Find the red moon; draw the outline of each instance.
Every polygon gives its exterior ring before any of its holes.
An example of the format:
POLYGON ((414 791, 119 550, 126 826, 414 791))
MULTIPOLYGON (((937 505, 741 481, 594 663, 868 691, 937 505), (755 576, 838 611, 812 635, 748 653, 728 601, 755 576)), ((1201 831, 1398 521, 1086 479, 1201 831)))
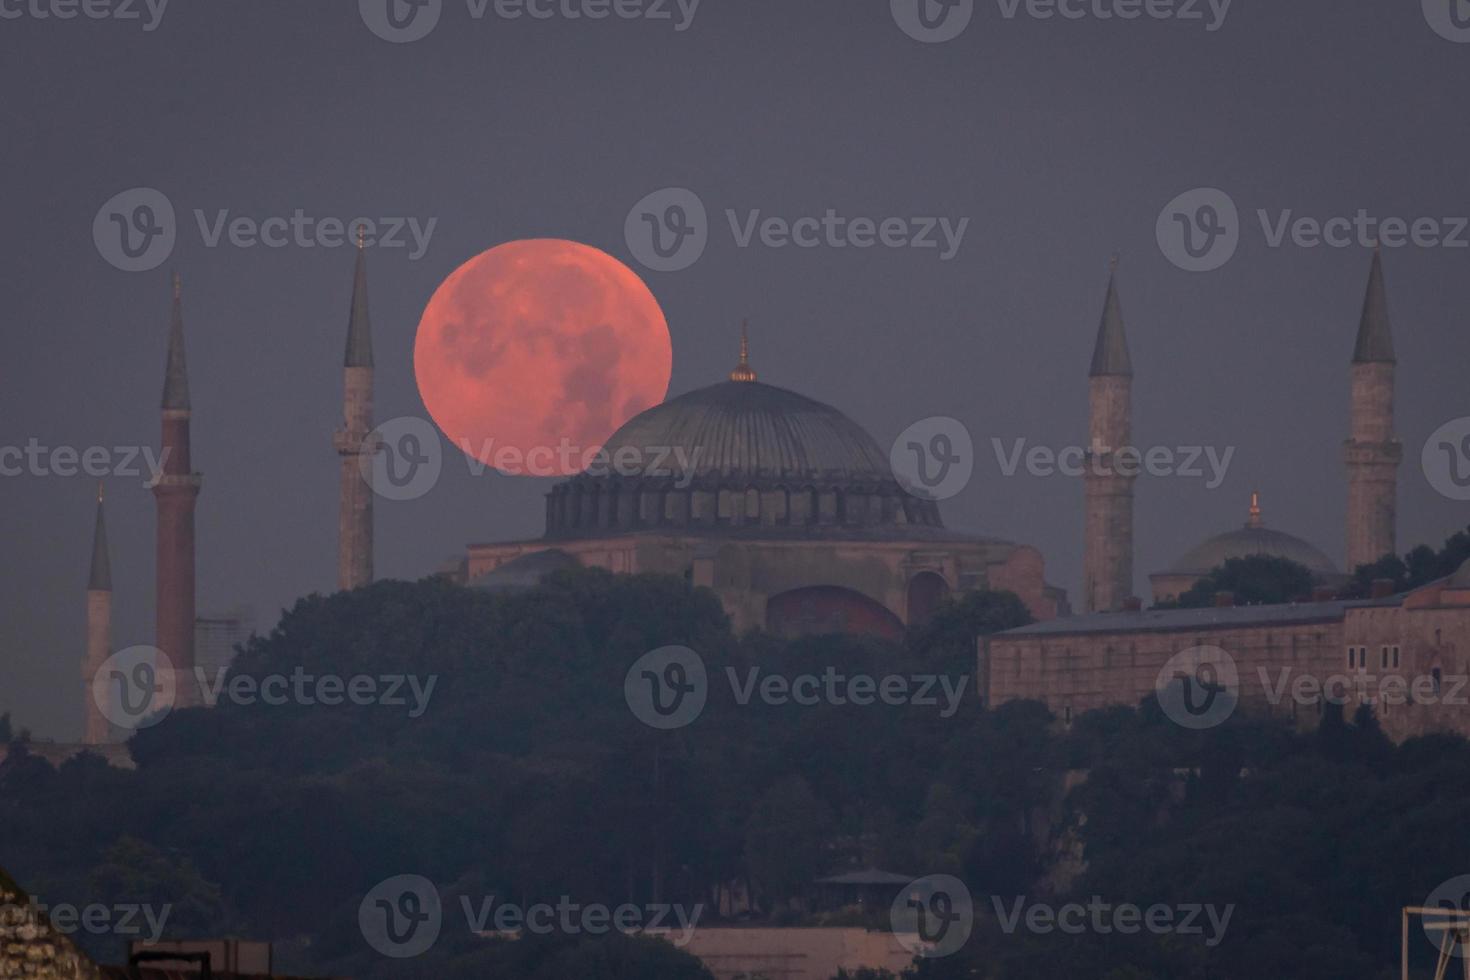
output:
POLYGON ((458 268, 437 288, 421 319, 415 340, 414 365, 420 396, 439 429, 462 451, 505 473, 565 476, 580 471, 611 435, 632 416, 664 400, 672 369, 672 346, 665 315, 644 282, 623 263, 598 249, 567 240, 535 239, 507 243, 481 253, 458 268))

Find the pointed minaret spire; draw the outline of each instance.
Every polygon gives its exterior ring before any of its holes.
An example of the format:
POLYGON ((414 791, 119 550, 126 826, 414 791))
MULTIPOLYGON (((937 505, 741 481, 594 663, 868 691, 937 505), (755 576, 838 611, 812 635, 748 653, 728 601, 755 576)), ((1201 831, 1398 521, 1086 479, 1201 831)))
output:
POLYGON ((176 679, 174 705, 182 708, 200 703, 199 690, 194 673, 196 600, 195 509, 202 477, 193 470, 191 454, 191 405, 185 360, 180 278, 175 275, 161 414, 160 469, 152 484, 157 516, 156 533, 155 646, 164 653, 176 679))
POLYGON ((1251 497, 1251 502, 1246 527, 1251 528, 1259 528, 1263 526, 1263 518, 1259 492, 1252 492, 1251 497))
POLYGON ((90 570, 87 592, 87 635, 85 655, 81 664, 82 692, 85 719, 83 741, 87 744, 102 744, 113 740, 113 730, 94 693, 94 680, 110 654, 110 629, 112 588, 104 511, 102 484, 99 480, 90 570))
POLYGON ((729 376, 730 380, 736 382, 754 382, 758 379, 750 364, 749 357, 748 328, 748 321, 743 320, 740 337, 740 352, 738 364, 729 376))
POLYGON ((181 294, 181 277, 176 273, 173 279, 173 306, 167 354, 165 380, 161 407, 166 410, 190 410, 190 399, 185 356, 181 294))
POLYGON ((1092 377, 1113 375, 1122 376, 1132 376, 1132 370, 1121 308, 1116 286, 1116 278, 1119 260, 1115 253, 1110 262, 1110 277, 1102 316, 1097 335, 1090 373, 1092 377))
POLYGON ((1347 528, 1347 566, 1349 571, 1396 553, 1397 472, 1402 462, 1403 447, 1395 435, 1395 383, 1396 363, 1386 297, 1381 251, 1375 247, 1351 367, 1350 433, 1344 449, 1348 475, 1347 528))
POLYGON ((334 446, 340 459, 339 532, 339 589, 350 590, 370 584, 374 577, 374 545, 373 492, 364 472, 376 450, 371 438, 374 429, 373 412, 374 374, 365 261, 365 228, 359 224, 357 252, 344 362, 343 424, 334 434, 334 446))
POLYGON ((357 231, 357 251, 353 290, 344 363, 346 367, 373 367, 373 360, 365 259, 365 226, 359 225, 357 231))
POLYGON ((110 569, 110 561, 105 522, 103 485, 99 480, 97 494, 97 502, 88 590, 110 592, 112 588, 110 569))
POLYGON ((1086 470, 1084 476, 1084 607, 1087 612, 1111 612, 1124 608, 1133 593, 1134 484, 1137 470, 1117 465, 1119 452, 1132 449, 1131 410, 1132 369, 1117 289, 1117 255, 1112 260, 1106 297, 1089 373, 1089 437, 1086 470))
POLYGON ((1396 363, 1383 274, 1381 249, 1375 245, 1352 363, 1396 363))

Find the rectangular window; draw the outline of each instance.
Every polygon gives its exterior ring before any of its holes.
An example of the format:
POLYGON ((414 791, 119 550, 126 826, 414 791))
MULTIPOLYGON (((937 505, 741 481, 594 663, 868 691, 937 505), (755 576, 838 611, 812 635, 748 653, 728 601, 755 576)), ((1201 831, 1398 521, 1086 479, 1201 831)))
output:
POLYGON ((1401 651, 1399 646, 1396 645, 1391 648, 1392 658, 1392 667, 1397 670, 1401 665, 1401 651))
POLYGON ((1386 645, 1381 648, 1381 669, 1388 669, 1389 653, 1389 649, 1386 645))

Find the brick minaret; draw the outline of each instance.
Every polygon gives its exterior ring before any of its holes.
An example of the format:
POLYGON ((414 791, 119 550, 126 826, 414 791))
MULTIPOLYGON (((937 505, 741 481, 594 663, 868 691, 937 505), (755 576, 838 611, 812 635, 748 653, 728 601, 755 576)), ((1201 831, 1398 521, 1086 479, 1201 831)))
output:
POLYGON ((363 232, 360 226, 358 233, 358 247, 344 362, 344 392, 343 425, 334 435, 334 445, 340 457, 339 556, 338 585, 343 591, 368 585, 373 579, 373 493, 363 471, 363 455, 370 455, 374 448, 366 444, 373 427, 373 361, 367 289, 363 232))
POLYGON ((1133 593, 1133 499, 1135 475, 1115 472, 1115 451, 1131 445, 1131 400, 1132 368, 1116 286, 1117 263, 1114 259, 1090 371, 1090 433, 1084 480, 1085 514, 1084 572, 1084 600, 1086 612, 1117 611, 1133 593))
POLYGON ((1351 430, 1344 448, 1348 477, 1347 529, 1347 567, 1349 571, 1396 552, 1396 482, 1403 455, 1402 445, 1394 436, 1394 393, 1396 364, 1382 268, 1381 253, 1375 248, 1351 369, 1351 430))
POLYGON ((190 452, 190 399, 185 359, 180 279, 175 275, 173 305, 162 402, 161 474, 153 485, 157 510, 156 603, 156 646, 165 653, 176 672, 176 706, 185 707, 199 704, 199 688, 194 673, 195 583, 195 506, 202 478, 192 470, 190 452))
POLYGON ((102 744, 112 741, 113 735, 110 723, 101 711, 92 693, 93 679, 111 652, 110 626, 112 599, 110 564, 105 523, 102 486, 99 481, 89 579, 87 587, 87 634, 86 653, 82 665, 83 696, 85 719, 83 742, 87 744, 102 744))

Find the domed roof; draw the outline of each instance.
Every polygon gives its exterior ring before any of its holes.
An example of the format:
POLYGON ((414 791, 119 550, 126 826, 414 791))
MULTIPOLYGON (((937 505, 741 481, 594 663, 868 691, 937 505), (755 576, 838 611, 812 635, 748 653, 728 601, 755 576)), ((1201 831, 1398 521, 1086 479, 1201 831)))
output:
POLYGON ((1466 559, 1449 579, 1449 587, 1456 589, 1470 589, 1470 559, 1466 559))
POLYGON ((1250 520, 1243 527, 1213 536, 1192 549, 1170 567, 1168 574, 1194 574, 1202 576, 1225 563, 1228 559, 1262 555, 1289 559, 1320 575, 1337 575, 1337 568, 1326 555, 1310 543, 1291 534, 1266 527, 1262 523, 1258 495, 1253 493, 1250 520))
POLYGON ((890 482, 893 478, 886 455, 862 427, 834 408, 794 392, 755 381, 727 381, 690 392, 649 409, 628 422, 609 439, 604 448, 614 461, 621 450, 651 457, 661 451, 683 449, 687 456, 667 459, 667 465, 690 464, 693 476, 744 477, 797 481, 890 482))

